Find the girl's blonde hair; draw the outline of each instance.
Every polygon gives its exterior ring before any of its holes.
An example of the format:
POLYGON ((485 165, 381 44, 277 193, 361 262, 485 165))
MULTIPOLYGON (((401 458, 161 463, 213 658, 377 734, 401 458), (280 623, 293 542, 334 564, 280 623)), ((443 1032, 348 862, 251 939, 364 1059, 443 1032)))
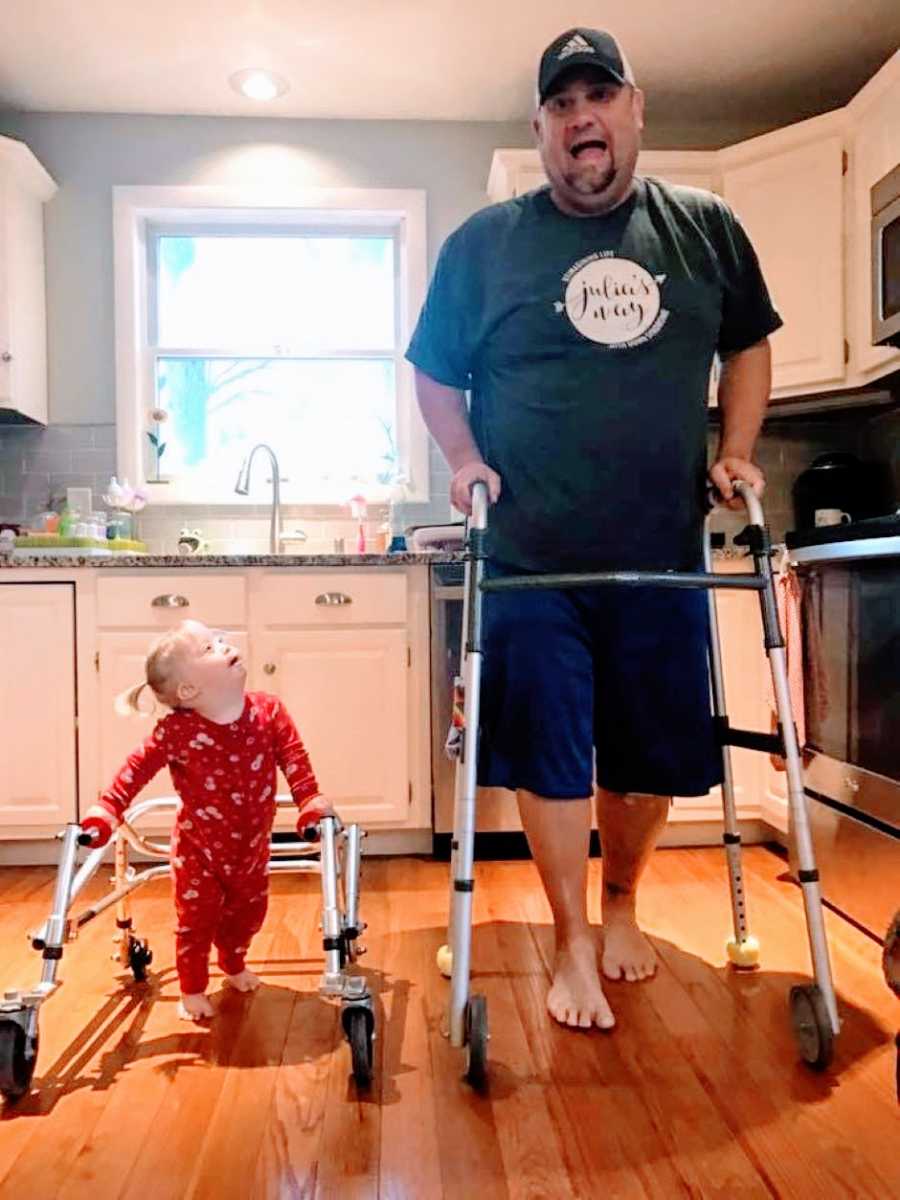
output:
POLYGON ((152 645, 145 662, 145 679, 122 692, 115 700, 115 710, 120 716, 146 712, 140 705, 140 697, 145 688, 149 687, 157 701, 171 708, 177 707, 177 657, 184 641, 182 630, 177 629, 164 634, 152 645))

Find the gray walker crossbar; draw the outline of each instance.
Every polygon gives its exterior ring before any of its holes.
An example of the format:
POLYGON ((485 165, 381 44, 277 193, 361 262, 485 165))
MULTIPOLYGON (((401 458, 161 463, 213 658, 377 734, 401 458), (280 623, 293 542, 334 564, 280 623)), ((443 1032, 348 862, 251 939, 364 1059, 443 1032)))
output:
MULTIPOLYGON (((177 796, 137 801, 127 812, 113 839, 114 874, 112 891, 76 915, 70 915, 76 899, 101 866, 107 847, 91 848, 80 867, 77 860, 79 846, 90 846, 90 838, 77 823, 68 824, 59 836, 62 843, 50 917, 28 938, 42 957, 41 980, 31 988, 7 990, 0 999, 0 1092, 11 1102, 28 1092, 37 1059, 39 1009, 62 985, 57 975, 65 944, 75 940, 80 930, 112 906, 116 905, 116 950, 113 957, 139 981, 144 981, 152 955, 146 941, 136 936, 128 898, 149 880, 170 874, 171 846, 135 829, 142 818, 179 807, 177 796), (158 863, 138 868, 128 862, 128 847, 158 863)), ((295 840, 269 843, 271 873, 316 873, 321 876, 324 967, 319 992, 340 1002, 342 1025, 351 1048, 353 1074, 358 1085, 365 1088, 371 1081, 374 1016, 372 997, 364 977, 344 969, 366 951, 356 942, 365 925, 359 918, 359 888, 362 830, 357 824, 343 827, 336 817, 323 817, 318 826, 318 841, 295 840)), ((277 796, 278 808, 294 807, 292 797, 277 796)))
POLYGON ((813 1069, 824 1069, 831 1061, 840 1025, 824 924, 822 902, 806 803, 801 761, 788 684, 785 645, 780 628, 771 561, 771 545, 760 502, 749 485, 738 481, 734 487, 747 508, 749 523, 742 536, 752 555, 755 571, 741 574, 713 574, 708 519, 704 531, 704 571, 692 573, 627 571, 484 578, 487 490, 483 483, 474 484, 472 514, 468 530, 461 657, 464 694, 463 729, 457 763, 448 942, 438 953, 438 969, 450 975, 449 1036, 452 1045, 466 1050, 466 1076, 476 1087, 486 1081, 488 1029, 486 997, 470 993, 470 977, 477 758, 482 660, 482 601, 485 593, 522 589, 552 589, 613 585, 707 589, 710 615, 710 670, 712 709, 722 749, 724 833, 734 933, 727 947, 730 963, 739 970, 758 966, 758 943, 750 934, 741 861, 741 838, 738 828, 730 753, 732 745, 783 755, 786 763, 790 824, 795 847, 815 984, 791 988, 790 1018, 800 1054, 813 1069), (765 647, 770 665, 779 724, 778 735, 732 729, 726 713, 722 661, 713 588, 754 590, 759 596, 765 647))

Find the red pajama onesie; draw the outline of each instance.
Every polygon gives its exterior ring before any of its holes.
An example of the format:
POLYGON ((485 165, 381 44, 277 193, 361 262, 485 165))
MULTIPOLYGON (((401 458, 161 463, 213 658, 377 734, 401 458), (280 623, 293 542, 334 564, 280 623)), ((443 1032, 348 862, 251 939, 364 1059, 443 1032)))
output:
POLYGON ((176 963, 182 994, 198 994, 207 989, 210 946, 216 944, 220 968, 229 976, 241 972, 250 940, 262 925, 267 908, 269 840, 275 812, 276 767, 280 767, 300 809, 319 791, 305 748, 288 713, 276 697, 263 693, 247 693, 242 714, 233 724, 217 724, 188 709, 175 710, 158 722, 153 732, 131 756, 99 802, 119 820, 142 788, 167 765, 180 800, 172 841, 171 856, 177 918, 176 963))

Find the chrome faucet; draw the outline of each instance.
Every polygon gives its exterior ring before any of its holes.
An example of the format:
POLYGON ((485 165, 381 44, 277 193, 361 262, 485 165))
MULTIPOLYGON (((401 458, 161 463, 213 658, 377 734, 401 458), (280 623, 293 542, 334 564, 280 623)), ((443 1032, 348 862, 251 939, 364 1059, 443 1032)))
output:
POLYGON ((274 452, 267 444, 261 443, 254 446, 242 464, 235 487, 235 492, 240 495, 248 496, 251 468, 254 457, 259 450, 265 451, 269 458, 272 472, 272 493, 270 535, 270 554, 277 555, 279 550, 281 518, 280 513, 280 472, 278 462, 274 452))

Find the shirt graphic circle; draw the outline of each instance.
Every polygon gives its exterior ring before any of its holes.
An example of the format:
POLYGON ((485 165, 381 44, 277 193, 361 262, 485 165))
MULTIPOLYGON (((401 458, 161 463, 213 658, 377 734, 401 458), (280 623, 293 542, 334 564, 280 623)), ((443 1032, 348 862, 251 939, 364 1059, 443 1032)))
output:
POLYGON ((631 343, 652 327, 659 313, 661 302, 659 285, 653 275, 637 263, 625 259, 608 257, 593 259, 578 269, 569 280, 565 291, 564 308, 569 319, 581 335, 595 342, 610 346, 617 346, 631 343))

